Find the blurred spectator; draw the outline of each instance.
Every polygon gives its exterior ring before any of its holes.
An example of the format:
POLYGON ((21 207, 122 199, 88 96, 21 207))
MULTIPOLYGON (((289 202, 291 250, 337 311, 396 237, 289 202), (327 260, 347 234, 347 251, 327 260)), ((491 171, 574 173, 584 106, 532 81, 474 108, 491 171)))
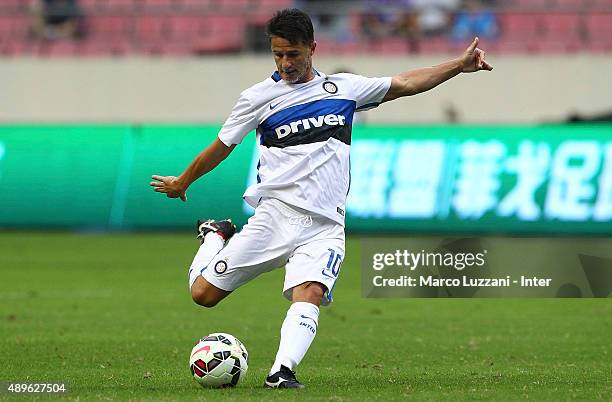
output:
POLYGON ((499 22, 495 13, 485 8, 481 1, 477 0, 466 0, 462 10, 456 15, 452 31, 452 37, 457 41, 471 40, 476 36, 483 38, 493 39, 497 37, 499 33, 499 22))
POLYGON ((321 28, 324 29, 334 24, 335 20, 335 15, 332 13, 326 13, 326 11, 330 9, 328 6, 329 0, 297 0, 296 3, 296 7, 310 13, 313 20, 313 25, 316 25, 321 28))
POLYGON ((450 124, 456 124, 460 123, 461 118, 460 117, 460 112, 456 105, 449 101, 447 101, 443 104, 442 109, 445 123, 450 124))
POLYGON ((419 29, 417 16, 412 7, 412 0, 368 0, 366 10, 362 18, 362 30, 366 37, 373 39, 378 39, 393 36, 403 37, 409 39, 417 39, 419 36, 419 29))
POLYGON ((452 18, 454 14, 460 7, 460 0, 412 0, 413 6, 418 15, 418 20, 420 32, 427 36, 435 36, 447 33, 450 29, 452 18))
POLYGON ((57 39, 78 38, 82 37, 84 33, 81 14, 76 0, 33 0, 31 8, 34 18, 32 29, 33 34, 40 38, 51 40, 57 39))
POLYGON ((346 0, 329 1, 331 0, 296 0, 294 5, 298 8, 308 13, 311 17, 317 36, 328 37, 341 41, 350 39, 350 31, 348 25, 348 13, 344 12, 347 4, 346 0))
POLYGON ((568 123, 612 123, 612 111, 607 111, 609 112, 604 112, 599 114, 593 115, 588 116, 583 114, 582 115, 577 112, 572 112, 569 116, 566 121, 568 123))

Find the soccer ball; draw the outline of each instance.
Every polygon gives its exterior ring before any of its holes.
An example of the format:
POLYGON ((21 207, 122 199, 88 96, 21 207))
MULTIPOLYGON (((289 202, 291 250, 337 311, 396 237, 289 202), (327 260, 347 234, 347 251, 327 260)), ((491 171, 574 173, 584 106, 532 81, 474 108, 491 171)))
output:
POLYGON ((191 372, 195 380, 203 387, 231 387, 236 386, 246 373, 248 368, 248 353, 244 345, 236 338, 230 334, 222 333, 213 333, 201 339, 200 339, 191 352, 189 363, 191 372))

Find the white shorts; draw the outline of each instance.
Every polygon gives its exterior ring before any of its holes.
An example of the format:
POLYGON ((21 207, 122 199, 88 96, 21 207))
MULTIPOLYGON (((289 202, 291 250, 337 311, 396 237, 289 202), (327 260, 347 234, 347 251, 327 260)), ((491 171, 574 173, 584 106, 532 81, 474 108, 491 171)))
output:
POLYGON ((309 281, 322 283, 326 288, 322 303, 327 306, 332 300, 332 292, 338 277, 345 250, 345 241, 344 228, 330 219, 287 204, 277 199, 264 198, 256 208, 255 213, 241 231, 232 237, 225 247, 214 257, 209 265, 203 270, 202 275, 209 283, 223 290, 232 291, 261 274, 285 265, 285 277, 283 291, 284 296, 292 301, 292 288, 309 281))

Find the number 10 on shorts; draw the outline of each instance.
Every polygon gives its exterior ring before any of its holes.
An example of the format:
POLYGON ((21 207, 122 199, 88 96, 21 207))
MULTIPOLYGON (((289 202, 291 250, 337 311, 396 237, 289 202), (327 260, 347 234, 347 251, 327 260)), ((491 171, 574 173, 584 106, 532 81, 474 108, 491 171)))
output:
POLYGON ((330 252, 329 259, 327 265, 322 272, 323 275, 332 278, 337 278, 342 262, 342 255, 329 247, 328 251, 330 252))

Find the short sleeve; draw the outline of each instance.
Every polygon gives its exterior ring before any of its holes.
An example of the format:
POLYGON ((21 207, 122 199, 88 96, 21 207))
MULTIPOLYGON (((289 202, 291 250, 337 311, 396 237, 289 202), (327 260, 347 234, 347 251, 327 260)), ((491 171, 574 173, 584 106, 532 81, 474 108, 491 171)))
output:
POLYGON ((220 131, 218 135, 219 138, 225 145, 230 146, 234 144, 240 144, 246 135, 255 129, 257 125, 255 111, 251 103, 242 93, 239 99, 220 131))
POLYGON ((353 75, 352 78, 353 87, 356 104, 356 111, 361 111, 370 109, 378 106, 382 101, 391 86, 391 77, 374 78, 370 78, 358 75, 353 75))

